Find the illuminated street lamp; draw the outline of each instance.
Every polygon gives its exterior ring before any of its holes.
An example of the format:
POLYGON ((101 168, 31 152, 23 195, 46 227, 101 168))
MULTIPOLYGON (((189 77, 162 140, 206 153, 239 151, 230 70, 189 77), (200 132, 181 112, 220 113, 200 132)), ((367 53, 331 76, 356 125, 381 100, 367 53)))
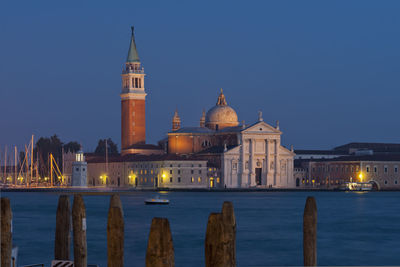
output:
POLYGON ((361 183, 363 179, 363 175, 360 171, 359 176, 360 181, 361 183))

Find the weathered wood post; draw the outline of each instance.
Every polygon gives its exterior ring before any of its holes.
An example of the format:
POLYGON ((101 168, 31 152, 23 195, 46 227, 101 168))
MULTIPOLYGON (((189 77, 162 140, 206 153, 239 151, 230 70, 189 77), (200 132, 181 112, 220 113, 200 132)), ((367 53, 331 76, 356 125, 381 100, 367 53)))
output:
POLYGON ((55 245, 54 249, 55 253, 54 260, 70 260, 70 248, 71 236, 70 232, 71 226, 71 216, 69 196, 65 195, 61 195, 59 198, 56 217, 55 245))
POLYGON ((0 266, 11 266, 12 244, 12 213, 11 209, 10 200, 7 198, 1 198, 1 202, 0 206, 1 210, 0 214, 1 218, 1 237, 0 235, 1 241, 1 256, 0 254, 1 259, 0 266))
POLYGON ((223 237, 223 229, 224 229, 222 221, 222 213, 212 213, 209 215, 206 233, 205 244, 205 266, 208 267, 224 266, 223 261, 224 263, 223 257, 224 259, 223 247, 222 243, 223 237))
POLYGON ((233 204, 230 202, 224 202, 222 209, 222 213, 211 213, 208 220, 205 243, 205 257, 206 267, 236 266, 236 222, 234 214, 233 204))
POLYGON ((222 215, 224 230, 224 238, 225 250, 226 266, 236 266, 236 221, 234 213, 234 210, 232 202, 227 202, 226 200, 223 204, 222 211, 222 215))
POLYGON ((74 257, 74 267, 87 267, 87 250, 86 229, 87 225, 86 224, 86 214, 85 207, 82 195, 76 194, 74 197, 72 212, 73 226, 73 235, 74 257))
POLYGON ((113 194, 111 197, 110 201, 110 205, 109 208, 113 207, 117 207, 121 209, 121 211, 123 211, 122 206, 121 199, 120 201, 120 196, 117 194, 113 194))
POLYGON ((123 267, 124 251, 124 222, 122 205, 120 199, 119 195, 113 194, 110 200, 110 205, 108 214, 107 235, 107 242, 108 264, 109 267, 123 267))
POLYGON ((146 267, 174 267, 174 252, 172 236, 168 219, 164 218, 153 218, 150 230, 146 255, 146 267))
POLYGON ((317 209, 316 202, 314 197, 307 197, 306 203, 304 211, 303 222, 303 246, 304 266, 317 266, 317 209))

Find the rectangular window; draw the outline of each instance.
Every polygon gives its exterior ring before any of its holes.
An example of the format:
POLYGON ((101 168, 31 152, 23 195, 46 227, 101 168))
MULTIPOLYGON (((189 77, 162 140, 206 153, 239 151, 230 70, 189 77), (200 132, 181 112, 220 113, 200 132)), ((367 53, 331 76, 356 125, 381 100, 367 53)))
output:
POLYGON ((218 176, 217 181, 217 183, 220 183, 220 178, 218 176))
POLYGON ((368 173, 370 169, 368 165, 366 168, 366 172, 368 173))
POLYGON ((199 167, 202 167, 201 163, 200 165, 199 163, 199 167))
POLYGON ((181 172, 181 170, 178 170, 178 174, 182 173, 181 172))
POLYGON ((235 169, 236 171, 237 167, 237 163, 233 163, 233 169, 235 169))
POLYGON ((170 183, 172 183, 173 179, 174 178, 170 177, 170 183))
POLYGON ((398 171, 398 167, 394 167, 394 172, 397 173, 398 171))
POLYGON ((201 183, 201 177, 198 177, 198 183, 201 183))
POLYGON ((191 174, 194 174, 194 170, 191 170, 191 174))
POLYGON ((377 168, 378 167, 374 166, 374 172, 377 173, 377 168))
POLYGON ((201 174, 201 170, 199 170, 199 174, 201 174))
POLYGON ((170 170, 170 174, 173 174, 173 170, 170 170))
POLYGON ((386 165, 384 168, 384 173, 387 173, 388 171, 388 169, 386 165))
POLYGON ((182 182, 181 181, 181 178, 179 176, 178 178, 178 183, 182 182))
POLYGON ((194 183, 194 177, 191 177, 191 183, 194 183))

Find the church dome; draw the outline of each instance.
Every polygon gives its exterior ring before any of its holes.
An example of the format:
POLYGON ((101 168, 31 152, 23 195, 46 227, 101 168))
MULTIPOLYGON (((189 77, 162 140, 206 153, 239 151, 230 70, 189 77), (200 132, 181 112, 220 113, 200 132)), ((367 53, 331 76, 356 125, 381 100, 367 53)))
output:
POLYGON ((217 104, 207 112, 205 122, 205 127, 215 130, 219 130, 227 127, 231 127, 239 125, 237 115, 234 109, 228 106, 224 95, 221 88, 221 92, 218 98, 217 104))

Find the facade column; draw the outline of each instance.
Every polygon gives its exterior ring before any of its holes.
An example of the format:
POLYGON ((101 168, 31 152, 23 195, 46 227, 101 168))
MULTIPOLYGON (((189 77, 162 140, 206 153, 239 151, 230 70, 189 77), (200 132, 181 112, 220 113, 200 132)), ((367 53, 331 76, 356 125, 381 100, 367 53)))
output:
POLYGON ((277 141, 275 138, 274 143, 274 154, 275 152, 274 157, 274 186, 278 185, 277 184, 277 180, 278 164, 278 156, 277 145, 277 141))
POLYGON ((240 167, 240 173, 238 173, 238 177, 240 177, 238 183, 240 186, 241 187, 245 187, 245 184, 246 182, 244 178, 245 178, 245 141, 243 135, 242 135, 240 140, 241 142, 241 147, 239 160, 238 164, 240 167))
POLYGON ((255 145, 255 141, 254 139, 250 139, 249 142, 249 174, 250 172, 249 179, 249 186, 255 186, 255 168, 254 159, 255 145))
POLYGON ((265 148, 265 157, 264 161, 265 163, 264 165, 266 166, 263 166, 264 170, 265 182, 265 186, 268 187, 268 183, 269 179, 268 180, 269 168, 269 158, 268 154, 269 152, 268 139, 266 139, 264 140, 265 148))

